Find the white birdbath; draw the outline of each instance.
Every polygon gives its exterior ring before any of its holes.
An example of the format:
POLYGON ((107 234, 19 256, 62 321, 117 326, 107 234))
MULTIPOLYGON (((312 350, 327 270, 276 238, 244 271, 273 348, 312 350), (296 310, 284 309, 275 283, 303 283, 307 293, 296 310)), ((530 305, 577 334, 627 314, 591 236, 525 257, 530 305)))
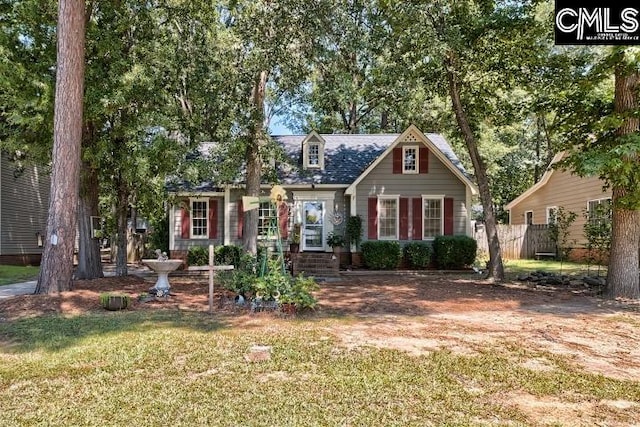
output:
POLYGON ((167 260, 147 259, 143 259, 142 263, 146 265, 151 269, 158 274, 158 278, 153 288, 157 295, 165 296, 170 294, 169 293, 170 286, 168 278, 168 274, 178 268, 183 262, 182 260, 167 260))

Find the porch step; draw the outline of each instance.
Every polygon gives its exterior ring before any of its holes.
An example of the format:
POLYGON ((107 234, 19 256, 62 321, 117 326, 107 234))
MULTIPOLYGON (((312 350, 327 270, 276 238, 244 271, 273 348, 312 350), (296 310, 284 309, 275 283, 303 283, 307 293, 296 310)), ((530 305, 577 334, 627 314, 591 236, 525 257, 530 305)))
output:
POLYGON ((333 253, 317 252, 305 252, 301 253, 291 253, 293 274, 297 276, 300 272, 307 276, 326 277, 334 277, 339 275, 339 259, 333 257, 333 253))

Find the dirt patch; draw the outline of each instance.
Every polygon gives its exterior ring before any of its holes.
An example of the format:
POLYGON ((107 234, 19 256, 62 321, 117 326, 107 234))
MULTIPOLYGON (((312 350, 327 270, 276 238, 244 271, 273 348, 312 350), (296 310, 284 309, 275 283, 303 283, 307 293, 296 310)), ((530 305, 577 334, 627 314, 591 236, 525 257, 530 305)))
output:
MULTIPOLYGON (((337 337, 346 348, 369 346, 399 349, 418 356, 439 349, 447 349, 455 353, 473 355, 493 344, 523 346, 536 356, 518 363, 532 370, 549 371, 555 369, 555 362, 540 354, 558 355, 588 372, 625 380, 640 381, 640 308, 637 303, 604 300, 575 291, 536 291, 523 286, 497 285, 470 277, 392 275, 344 277, 338 280, 322 283, 317 295, 320 304, 316 311, 307 315, 319 318, 348 318, 354 321, 327 323, 327 333, 337 337)), ((205 278, 176 277, 171 279, 173 295, 166 300, 143 303, 137 300, 137 295, 145 295, 153 283, 152 278, 124 277, 74 282, 74 290, 57 295, 25 295, 0 301, 0 321, 8 321, 24 317, 48 314, 76 315, 103 310, 99 304, 99 294, 108 291, 124 292, 132 296, 131 310, 208 310, 208 284, 205 278)), ((219 305, 223 294, 215 292, 216 312, 242 323, 268 328, 273 322, 273 315, 265 314, 254 315, 219 305)), ((540 414, 541 423, 545 423, 543 415, 555 411, 560 402, 514 396, 506 397, 525 413, 540 414)), ((595 412, 617 414, 624 411, 629 402, 590 402, 588 407, 595 412)), ((577 407, 566 404, 563 408, 565 418, 553 418, 569 425, 577 425, 567 420, 576 420, 577 407)), ((630 410, 637 413, 638 406, 630 410)), ((599 419, 587 417, 591 422, 599 419)))

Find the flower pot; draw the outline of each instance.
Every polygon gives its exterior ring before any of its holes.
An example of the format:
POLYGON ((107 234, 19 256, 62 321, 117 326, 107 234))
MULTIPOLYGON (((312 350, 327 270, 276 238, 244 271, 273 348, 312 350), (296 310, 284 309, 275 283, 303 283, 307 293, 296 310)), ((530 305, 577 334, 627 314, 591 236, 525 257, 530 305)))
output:
POLYGON ((294 303, 281 303, 281 309, 282 313, 290 315, 294 315, 297 311, 296 306, 294 303))
POLYGON ((104 308, 111 311, 116 311, 126 309, 128 306, 129 301, 129 297, 125 295, 110 295, 101 299, 101 303, 104 308))

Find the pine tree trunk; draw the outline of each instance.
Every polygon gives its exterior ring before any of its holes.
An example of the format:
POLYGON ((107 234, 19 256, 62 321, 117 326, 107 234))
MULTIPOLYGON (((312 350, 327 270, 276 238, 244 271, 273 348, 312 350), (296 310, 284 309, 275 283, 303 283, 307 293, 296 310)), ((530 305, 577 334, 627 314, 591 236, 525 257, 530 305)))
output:
POLYGON ((79 238, 78 265, 76 276, 79 279, 92 279, 104 277, 101 261, 99 240, 94 238, 91 234, 91 217, 98 216, 98 207, 99 203, 98 196, 99 192, 98 179, 98 171, 87 162, 83 162, 83 167, 81 173, 80 193, 78 207, 78 226, 79 238))
MULTIPOLYGON (((607 295, 611 297, 640 298, 640 273, 639 262, 640 240, 640 210, 628 209, 620 204, 620 200, 636 189, 614 184, 612 190, 612 235, 610 257, 607 279, 607 295)), ((638 92, 640 85, 640 74, 636 71, 629 72, 625 67, 624 61, 620 61, 615 71, 615 112, 621 114, 635 110, 639 107, 638 92)), ((640 131, 640 119, 636 117, 626 117, 617 132, 619 137, 640 131)), ((637 155, 633 156, 628 155, 623 157, 623 161, 637 167, 640 161, 637 155)))
MULTIPOLYGON (((261 153, 261 148, 264 144, 264 103, 266 92, 266 86, 269 72, 265 71, 261 71, 257 77, 253 87, 251 100, 253 110, 250 137, 246 151, 246 190, 247 196, 259 197, 260 191, 262 164, 261 153)), ((257 254, 258 210, 255 209, 244 212, 245 217, 243 224, 243 245, 245 250, 252 254, 257 254)))
POLYGON ((42 258, 40 274, 35 293, 57 293, 71 289, 73 272, 73 256, 75 244, 82 130, 84 74, 85 12, 85 0, 60 0, 58 8, 58 33, 56 85, 54 113, 54 139, 52 159, 51 189, 45 246, 42 258))
POLYGON ((449 59, 450 64, 447 70, 447 77, 449 85, 449 94, 451 98, 456 120, 461 131, 471 158, 474 168, 484 214, 485 228, 488 242, 488 246, 490 258, 488 269, 488 277, 492 278, 496 281, 502 281, 504 278, 504 269, 501 254, 501 249, 497 229, 496 219, 489 184, 486 167, 483 160, 480 156, 477 142, 470 125, 460 97, 460 87, 454 67, 452 66, 453 60, 449 59))
POLYGON ((117 190, 116 201, 116 224, 117 228, 116 235, 116 267, 115 272, 116 276, 128 276, 127 261, 127 225, 128 203, 128 189, 123 177, 120 174, 117 178, 116 186, 117 190))

